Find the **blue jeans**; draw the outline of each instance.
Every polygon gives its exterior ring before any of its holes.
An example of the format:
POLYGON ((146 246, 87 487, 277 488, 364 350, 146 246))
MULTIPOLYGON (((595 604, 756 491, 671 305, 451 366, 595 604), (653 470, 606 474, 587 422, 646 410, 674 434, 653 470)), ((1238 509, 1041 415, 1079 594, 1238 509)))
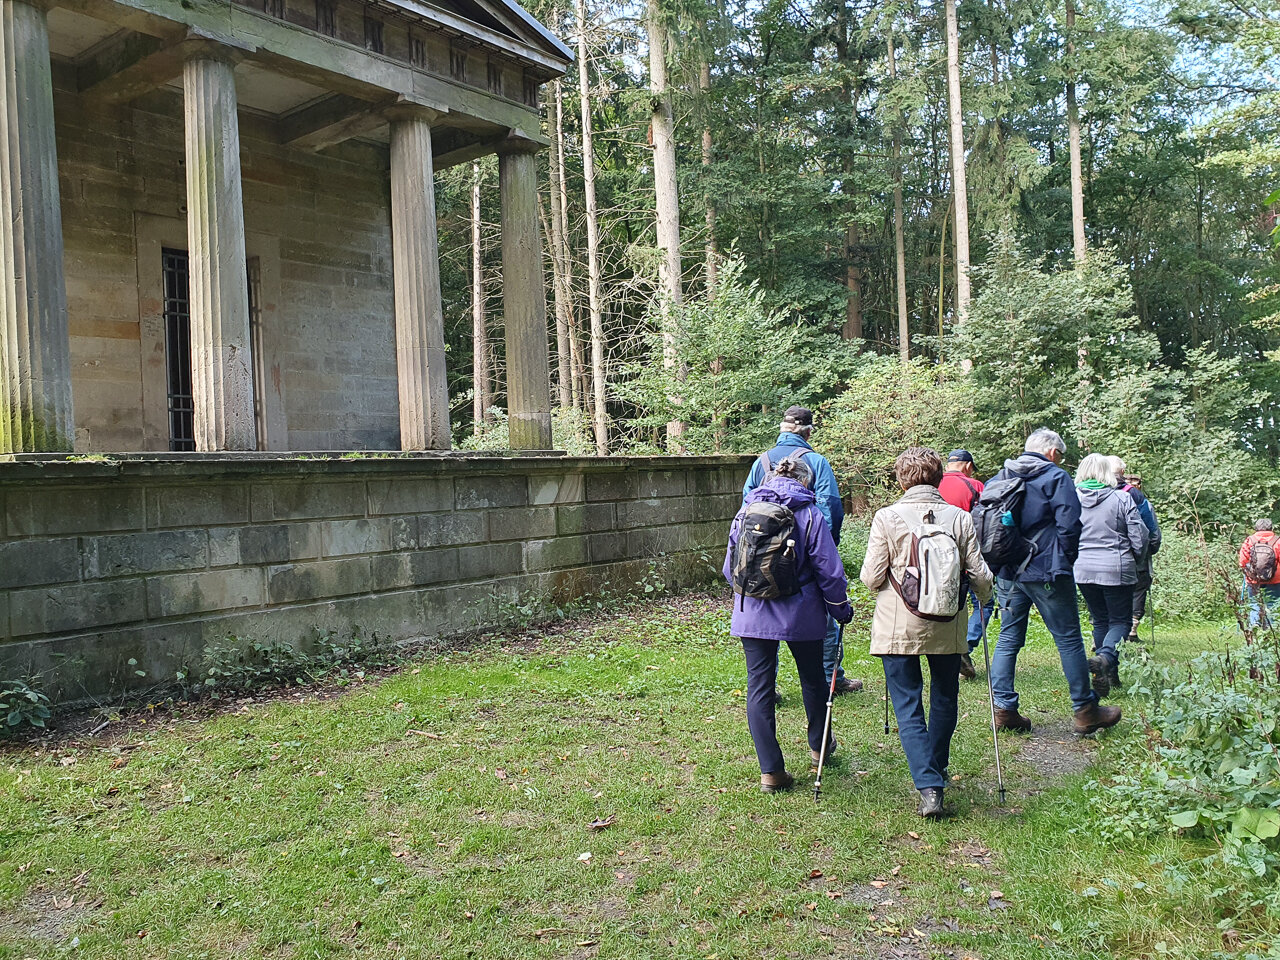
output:
POLYGON ((1250 584, 1247 580, 1243 583, 1242 600, 1249 605, 1248 623, 1251 628, 1258 628, 1263 622, 1265 606, 1266 622, 1269 626, 1280 626, 1280 584, 1250 584))
POLYGON ((927 724, 922 701, 923 681, 920 661, 923 657, 916 655, 882 655, 888 689, 898 724, 900 739, 916 790, 946 787, 944 772, 948 766, 951 741, 957 723, 960 662, 958 654, 928 655, 930 675, 930 704, 927 724))
POLYGON ((1133 623, 1132 614, 1133 610, 1135 585, 1108 586, 1089 584, 1079 584, 1079 590, 1085 601, 1092 622, 1093 650, 1095 654, 1107 660, 1112 667, 1119 663, 1118 644, 1129 635, 1133 623))
POLYGON ((842 680, 845 675, 841 664, 842 656, 839 646, 839 623, 829 615, 827 619, 827 632, 823 642, 823 663, 826 682, 830 684, 833 668, 835 672, 837 680, 842 680))
POLYGON ((1018 654, 1025 644, 1030 611, 1033 605, 1040 613, 1056 644, 1074 710, 1084 709, 1098 701, 1092 689, 1080 626, 1075 584, 1071 575, 1063 575, 1051 582, 1023 583, 1002 579, 997 580, 1001 607, 1001 626, 990 674, 995 708, 1017 710, 1020 701, 1014 687, 1014 676, 1018 654))
MULTIPOLYGON (((774 694, 778 666, 780 641, 742 637, 741 641, 747 666, 747 713, 748 725, 756 750, 761 773, 776 773, 785 770, 783 755, 776 734, 776 702, 774 694)), ((786 642, 798 669, 807 721, 808 742, 812 750, 821 750, 828 689, 822 680, 821 646, 815 641, 786 642)))
POLYGON ((994 595, 986 604, 982 604, 971 589, 968 594, 973 609, 968 622, 967 639, 970 654, 979 646, 983 632, 986 628, 993 613, 997 599, 994 595))

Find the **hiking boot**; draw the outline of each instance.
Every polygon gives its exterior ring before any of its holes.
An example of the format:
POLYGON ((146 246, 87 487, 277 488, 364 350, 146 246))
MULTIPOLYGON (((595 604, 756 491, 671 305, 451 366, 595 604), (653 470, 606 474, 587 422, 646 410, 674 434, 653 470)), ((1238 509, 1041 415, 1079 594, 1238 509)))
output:
POLYGON ((1074 732, 1080 737, 1115 725, 1123 717, 1120 707, 1106 706, 1095 703, 1074 712, 1074 732))
POLYGON ((760 778, 760 789, 762 793, 771 794, 790 789, 794 782, 794 777, 785 771, 762 774, 760 778))
POLYGON ((836 695, 858 692, 863 689, 863 684, 861 680, 846 678, 841 678, 836 681, 834 690, 836 695))
POLYGON ((1092 656, 1087 661, 1091 676, 1093 688, 1099 698, 1108 696, 1111 691, 1110 665, 1107 659, 1100 656, 1092 656))
POLYGON ((969 654, 961 654, 960 661, 959 675, 963 678, 972 680, 976 678, 977 674, 976 668, 969 654))
MULTIPOLYGON (((838 742, 833 736, 828 743, 826 751, 825 760, 830 761, 838 749, 838 742)), ((819 752, 811 749, 810 753, 812 764, 815 768, 821 760, 819 752)))
POLYGON ((1112 664, 1108 673, 1108 679, 1110 683, 1112 691, 1122 693, 1124 692, 1124 686, 1121 680, 1118 670, 1118 663, 1112 664))
POLYGON ((920 803, 917 810, 919 816, 930 819, 940 819, 943 814, 943 788, 926 788, 919 791, 920 797, 920 803))
POLYGON ((1032 724, 1029 718, 1022 716, 1016 708, 1012 709, 997 708, 994 713, 996 730, 1006 730, 1019 733, 1029 733, 1032 729, 1032 724))

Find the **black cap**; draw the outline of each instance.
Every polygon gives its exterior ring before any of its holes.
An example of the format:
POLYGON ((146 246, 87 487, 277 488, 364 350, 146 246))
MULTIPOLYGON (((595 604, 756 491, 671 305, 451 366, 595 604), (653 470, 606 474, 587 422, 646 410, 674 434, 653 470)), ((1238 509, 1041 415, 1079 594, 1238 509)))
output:
POLYGON ((964 462, 973 463, 974 461, 970 452, 964 449, 953 449, 948 456, 948 462, 964 462))
POLYGON ((813 415, 810 409, 797 405, 793 405, 784 412, 783 418, 783 422, 790 423, 799 426, 813 426, 813 415))

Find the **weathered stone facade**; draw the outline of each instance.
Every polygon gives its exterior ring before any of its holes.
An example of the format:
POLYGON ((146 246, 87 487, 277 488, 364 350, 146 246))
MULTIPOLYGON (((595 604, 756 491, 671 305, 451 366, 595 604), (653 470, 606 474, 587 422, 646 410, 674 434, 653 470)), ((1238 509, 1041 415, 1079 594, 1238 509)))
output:
POLYGON ((0 466, 0 584, 0 678, 34 674, 57 699, 75 700, 169 680, 183 667, 198 667, 207 648, 233 637, 245 642, 305 643, 318 630, 347 635, 357 630, 397 639, 438 636, 492 623, 512 601, 533 596, 562 602, 609 585, 617 591, 636 585, 654 561, 669 578, 720 562, 749 457, 599 459, 454 457, 400 459, 192 459, 14 463, 0 466))
POLYGON ((449 430, 434 204, 433 171, 498 151, 515 176, 503 176, 504 269, 519 281, 504 294, 513 443, 531 450, 551 447, 546 317, 531 152, 540 148, 538 87, 563 72, 573 55, 512 0, 77 0, 0 0, 0 201, 6 294, 0 301, 0 454, 57 451, 448 448, 449 430))

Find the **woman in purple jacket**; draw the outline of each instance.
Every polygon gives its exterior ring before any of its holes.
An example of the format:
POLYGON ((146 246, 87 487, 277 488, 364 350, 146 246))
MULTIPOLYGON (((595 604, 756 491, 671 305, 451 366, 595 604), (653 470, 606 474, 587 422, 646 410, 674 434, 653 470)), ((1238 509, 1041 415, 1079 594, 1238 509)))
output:
MULTIPOLYGON (((749 494, 732 524, 723 575, 732 585, 734 559, 745 513, 754 502, 772 502, 792 510, 798 535, 794 546, 800 591, 792 596, 764 599, 735 594, 730 633, 742 641, 748 673, 747 694, 748 727, 755 745, 761 771, 760 788, 766 794, 789 788, 795 779, 787 772, 776 733, 775 692, 780 643, 786 642, 798 669, 807 721, 808 741, 815 764, 821 750, 827 694, 823 661, 823 645, 828 611, 843 625, 853 618, 848 598, 846 573, 813 493, 795 478, 795 465, 788 458, 777 464, 774 475, 749 494)), ((835 750, 834 736, 828 746, 828 756, 835 750)))

